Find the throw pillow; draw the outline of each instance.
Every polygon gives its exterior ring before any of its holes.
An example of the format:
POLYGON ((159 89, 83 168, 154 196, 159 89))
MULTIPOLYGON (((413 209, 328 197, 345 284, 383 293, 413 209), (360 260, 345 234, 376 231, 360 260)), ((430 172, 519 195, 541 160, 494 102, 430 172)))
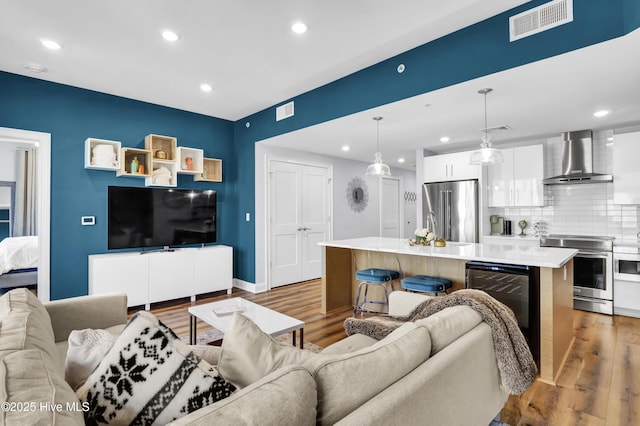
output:
POLYGON ((218 362, 218 370, 224 378, 240 388, 244 387, 259 380, 271 372, 285 365, 300 365, 315 354, 311 352, 278 342, 259 328, 255 323, 245 316, 239 313, 235 313, 230 323, 229 329, 225 333, 218 362))
POLYGON ((173 332, 149 312, 138 312, 129 322, 110 350, 76 393, 81 402, 87 404, 88 410, 84 413, 87 424, 103 423, 116 424, 153 424, 164 425, 175 419, 228 396, 235 390, 234 386, 222 378, 212 366, 198 358, 173 332))
POLYGON ((104 330, 83 329, 85 330, 75 330, 70 333, 68 340, 68 346, 65 364, 65 379, 70 386, 75 390, 83 383, 89 375, 102 360, 114 343, 117 337, 104 330))

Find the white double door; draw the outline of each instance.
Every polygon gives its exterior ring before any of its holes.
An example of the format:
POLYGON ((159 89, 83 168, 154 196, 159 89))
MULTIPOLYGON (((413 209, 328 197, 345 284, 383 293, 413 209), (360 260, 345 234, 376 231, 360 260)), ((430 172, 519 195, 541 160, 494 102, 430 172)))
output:
POLYGON ((269 161, 269 251, 270 287, 275 287, 321 277, 322 273, 321 247, 317 244, 330 238, 331 188, 329 167, 299 164, 276 160, 269 161))

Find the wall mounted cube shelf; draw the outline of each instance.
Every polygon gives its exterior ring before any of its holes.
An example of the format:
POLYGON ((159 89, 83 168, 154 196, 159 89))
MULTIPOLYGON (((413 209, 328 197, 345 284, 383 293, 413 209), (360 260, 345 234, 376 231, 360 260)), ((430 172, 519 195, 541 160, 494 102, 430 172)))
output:
POLYGON ((110 171, 116 171, 120 168, 121 152, 121 142, 116 141, 92 138, 87 138, 85 141, 85 154, 84 165, 85 169, 103 170, 110 171))
POLYGON ((178 173, 185 174, 191 174, 195 175, 203 172, 203 162, 204 154, 202 149, 191 148, 183 147, 178 147, 178 173))
POLYGON ((145 135, 144 142, 145 149, 122 147, 121 142, 92 138, 86 138, 85 143, 85 168, 90 169, 114 171, 118 177, 124 176, 145 178, 145 186, 177 187, 177 174, 191 174, 194 181, 211 182, 222 182, 222 159, 204 158, 204 153, 202 149, 177 146, 177 138, 153 134, 145 135), (132 163, 136 159, 138 166, 138 170, 132 170, 132 163))
POLYGON ((160 135, 150 134, 145 137, 145 149, 150 150, 152 153, 153 160, 164 160, 174 162, 177 160, 177 139, 174 137, 162 136, 160 135))
POLYGON ((121 148, 121 159, 120 166, 116 173, 118 177, 122 176, 139 177, 146 178, 151 177, 150 172, 152 170, 151 155, 151 150, 146 150, 134 148, 121 148), (132 171, 132 162, 136 159, 138 166, 143 165, 143 171, 132 171))
POLYGON ((217 182, 222 182, 222 159, 205 158, 203 160, 203 172, 194 175, 194 181, 217 182))
POLYGON ((177 164, 174 162, 155 160, 152 163, 151 177, 145 178, 145 186, 152 186, 175 187, 177 186, 177 164))

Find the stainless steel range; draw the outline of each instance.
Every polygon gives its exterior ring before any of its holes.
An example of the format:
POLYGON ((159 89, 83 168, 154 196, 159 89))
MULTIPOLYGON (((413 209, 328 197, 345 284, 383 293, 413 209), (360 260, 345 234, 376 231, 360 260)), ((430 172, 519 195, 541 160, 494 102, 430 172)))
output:
POLYGON ((598 237, 563 235, 550 235, 541 238, 540 243, 541 247, 551 247, 572 248, 580 250, 574 258, 574 308, 589 311, 613 315, 613 245, 614 237, 598 237))

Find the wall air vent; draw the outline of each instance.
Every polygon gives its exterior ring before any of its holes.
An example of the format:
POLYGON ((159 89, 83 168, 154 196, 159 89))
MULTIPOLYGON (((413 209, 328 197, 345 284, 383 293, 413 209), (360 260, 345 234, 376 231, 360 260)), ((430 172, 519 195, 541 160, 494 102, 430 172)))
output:
POLYGON ((573 0, 555 0, 513 16, 509 18, 510 36, 510 41, 514 41, 573 21, 573 0))
POLYGON ((292 101, 288 103, 280 106, 276 108, 276 121, 279 121, 293 116, 294 114, 294 102, 292 101))

